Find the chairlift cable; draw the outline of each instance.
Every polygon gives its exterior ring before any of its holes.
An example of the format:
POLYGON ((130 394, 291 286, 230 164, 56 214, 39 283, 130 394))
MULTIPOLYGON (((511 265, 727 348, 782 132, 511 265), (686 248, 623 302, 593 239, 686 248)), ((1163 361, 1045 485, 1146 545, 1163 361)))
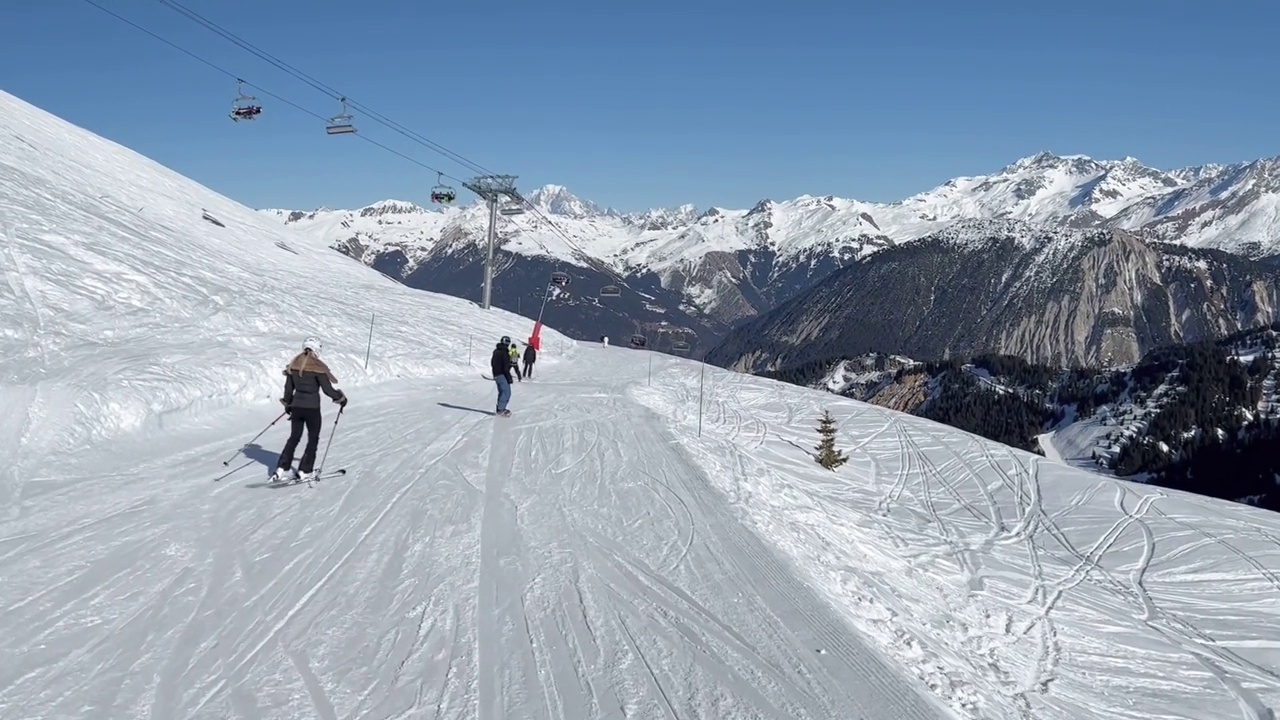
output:
POLYGON ((479 174, 492 175, 496 173, 382 115, 273 55, 183 5, 176 0, 157 0, 162 4, 220 36, 317 90, 336 99, 345 98, 347 104, 398 133, 438 153, 479 174))
POLYGON ((483 167, 452 151, 410 130, 346 96, 335 89, 255 46, 214 22, 173 0, 157 0, 185 17, 228 40, 245 50, 319 91, 337 99, 343 98, 353 107, 360 110, 375 120, 466 167, 470 170, 488 174, 493 174, 483 167))
MULTIPOLYGON (((240 76, 194 53, 179 45, 91 0, 82 0, 88 4, 183 53, 232 79, 241 80, 244 85, 295 109, 327 123, 330 118, 315 112, 305 107, 252 82, 242 80, 240 76)), ((355 135, 359 138, 425 169, 452 180, 463 182, 462 180, 439 170, 408 155, 364 135, 355 135)))
MULTIPOLYGON (((496 174, 486 168, 432 141, 340 93, 333 88, 250 43, 214 22, 186 7, 176 0, 157 0, 162 4, 215 33, 321 92, 344 98, 348 104, 397 132, 481 174, 496 174)), ((572 248, 589 260, 594 259, 572 240, 567 234, 530 202, 521 196, 520 201, 534 211, 558 235, 572 248)), ((617 281, 623 279, 610 268, 604 267, 605 273, 617 281)))
MULTIPOLYGON (((548 257, 556 257, 554 253, 539 239, 532 233, 517 225, 517 235, 522 233, 529 236, 542 250, 548 257)), ((502 216, 502 217, 516 225, 516 221, 513 216, 502 216)), ((544 306, 545 304, 545 297, 544 299, 544 306)))
MULTIPOLYGON (((264 51, 173 0, 157 0, 162 4, 221 36, 315 89, 362 111, 376 121, 458 163, 483 174, 495 174, 482 166, 420 135, 358 103, 264 51)), ((205 65, 301 112, 328 123, 332 118, 324 116, 252 82, 245 81, 238 75, 91 0, 83 0, 88 4, 183 53, 205 65)), ((517 195, 520 202, 528 208, 595 269, 615 280, 623 281, 622 276, 587 253, 563 230, 534 204, 521 195, 517 195)), ((359 138, 412 163, 437 174, 439 178, 448 178, 460 183, 464 181, 364 135, 356 134, 359 138)))
POLYGON ((520 196, 521 202, 532 210, 534 214, 547 223, 549 227, 573 249, 577 251, 594 269, 622 283, 626 280, 611 268, 589 254, 573 241, 571 237, 542 212, 539 208, 526 198, 520 196))

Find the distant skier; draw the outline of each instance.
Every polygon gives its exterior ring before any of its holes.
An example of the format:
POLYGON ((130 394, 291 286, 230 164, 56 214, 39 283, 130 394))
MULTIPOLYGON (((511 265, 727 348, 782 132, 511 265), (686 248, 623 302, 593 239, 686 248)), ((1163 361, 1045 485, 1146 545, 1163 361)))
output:
POLYGON ((523 379, 520 368, 520 353, 517 344, 512 342, 509 347, 509 352, 512 368, 516 375, 516 379, 521 382, 523 379))
POLYGON ((523 373, 525 378, 531 378, 533 366, 536 360, 537 354, 537 350, 534 345, 528 344, 525 349, 523 361, 524 367, 523 373))
POLYGON ((512 413, 506 408, 511 396, 511 373, 512 364, 509 346, 512 340, 507 336, 503 336, 497 344, 491 358, 491 367, 492 375, 497 386, 498 394, 496 406, 496 414, 500 416, 509 417, 512 413))
POLYGON ((320 357, 321 342, 314 338, 308 338, 301 353, 294 357, 283 373, 286 377, 283 397, 279 399, 290 415, 291 433, 280 455, 273 478, 278 481, 293 480, 308 480, 315 476, 314 467, 322 422, 320 392, 322 391, 343 409, 349 401, 343 392, 332 385, 337 381, 320 357), (292 468, 293 458, 305 426, 307 433, 307 441, 297 473, 292 468))
POLYGON ((602 335, 601 340, 602 347, 607 348, 608 346, 608 338, 607 336, 603 336, 602 335))

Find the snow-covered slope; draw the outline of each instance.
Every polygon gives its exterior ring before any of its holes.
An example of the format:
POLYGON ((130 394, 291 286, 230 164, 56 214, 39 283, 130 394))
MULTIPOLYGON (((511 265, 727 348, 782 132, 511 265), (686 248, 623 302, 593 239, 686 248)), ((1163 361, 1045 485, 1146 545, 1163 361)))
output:
POLYGON ((1112 219, 1113 224, 1122 227, 1148 229, 1163 239, 1199 246, 1213 247, 1254 256, 1274 255, 1280 252, 1280 157, 1229 166, 1201 176, 1191 172, 1191 182, 1171 192, 1147 197, 1127 206, 1112 219))
POLYGON ((892 207, 914 211, 918 218, 933 223, 963 219, 1010 219, 1055 223, 1083 215, 1093 218, 1110 217, 1135 201, 1166 192, 1180 184, 1176 177, 1144 166, 1132 157, 1117 161, 1098 161, 1082 155, 1059 156, 1043 152, 1010 164, 994 175, 955 179, 931 191, 911 197, 892 207))
POLYGON ((988 720, 1108 718, 1261 718, 1280 705, 1280 623, 1275 622, 1280 523, 1275 514, 1100 478, 891 411, 709 368, 700 419, 697 363, 656 357, 650 386, 646 353, 575 346, 559 365, 516 387, 511 420, 488 417, 493 386, 480 380, 396 381, 355 393, 330 455, 349 474, 317 485, 270 488, 261 479, 284 435, 270 432, 223 476, 217 461, 262 422, 263 405, 210 418, 204 427, 160 430, 65 458, 18 518, 0 524, 0 608, 0 717, 33 717, 445 717, 892 718, 906 720, 952 717, 988 720), (823 406, 834 410, 850 463, 833 474, 806 458, 814 418, 823 406))
POLYGON ((467 301, 414 291, 331 251, 321 242, 306 238, 127 149, 58 120, 9 95, 0 93, 0 269, 0 379, 7 422, 0 426, 0 453, 10 469, 17 458, 30 462, 149 424, 162 426, 199 412, 279 396, 280 370, 309 334, 326 341, 326 359, 343 385, 467 369, 466 339, 472 336, 477 359, 504 333, 523 340, 531 328, 528 321, 500 311, 484 313, 467 301), (374 359, 364 368, 372 320, 374 359))
POLYGON ((735 373, 706 369, 706 411, 698 417, 698 366, 664 360, 653 387, 636 387, 631 395, 657 411, 679 418, 680 436, 701 467, 756 529, 774 541, 857 626, 944 698, 959 718, 1271 718, 1280 705, 1280 627, 1276 594, 1280 589, 1280 515, 1183 493, 1107 479, 895 411, 735 373), (813 427, 823 407, 840 419, 840 443, 851 460, 834 475, 816 466, 804 453, 818 439, 813 427))
POLYGON ((493 335, 520 332, 522 321, 455 300, 401 288, 312 244, 255 226, 253 213, 125 150, 0 94, 0 164, 6 271, 0 449, 6 451, 0 547, 0 718, 516 718, 984 718, 1263 718, 1280 704, 1280 631, 1275 600, 1280 562, 1280 522, 1274 514, 1096 477, 881 408, 643 352, 571 343, 549 332, 534 380, 516 384, 512 419, 489 416, 494 387, 478 377, 493 335), (329 467, 348 471, 316 486, 264 484, 284 432, 274 427, 225 467, 220 464, 277 413, 278 369, 304 335, 319 332, 351 402, 340 423, 326 405, 329 467), (833 474, 809 459, 813 421, 824 406, 835 412, 849 463, 833 474), (361 370, 365 307, 378 313, 369 373, 361 370))
MULTIPOLYGON (((529 421, 492 425, 492 385, 478 378, 494 339, 529 329, 526 320, 404 287, 304 239, 164 168, 7 96, 0 96, 0 190, 6 269, 0 427, 4 492, 0 550, 0 717, 394 717, 636 716, 674 707, 684 716, 741 718, 881 713, 921 720, 941 717, 934 702, 864 644, 759 538, 729 517, 722 500, 670 441, 662 418, 633 407, 625 423, 607 426, 601 418, 624 410, 623 399, 601 400, 594 376, 576 390, 554 387, 521 400, 529 421), (349 473, 315 488, 261 483, 283 438, 280 426, 236 452, 279 411, 280 369, 309 333, 327 340, 325 355, 351 399, 342 423, 326 408, 333 441, 328 469, 345 465, 349 473), (366 311, 377 314, 370 370, 363 371, 366 311), (744 602, 743 589, 763 587, 771 594, 744 602), (831 655, 816 654, 811 639, 820 637, 831 655)), ((573 344, 549 329, 537 371, 553 373, 576 355, 573 344)), ((591 374, 593 355, 577 361, 591 374)))

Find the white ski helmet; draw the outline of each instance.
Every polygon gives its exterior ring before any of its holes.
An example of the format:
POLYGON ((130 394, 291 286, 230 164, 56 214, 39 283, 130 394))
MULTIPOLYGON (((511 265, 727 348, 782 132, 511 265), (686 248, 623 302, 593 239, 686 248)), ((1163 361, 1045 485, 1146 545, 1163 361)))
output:
POLYGON ((310 351, 314 355, 319 355, 322 349, 322 343, 318 338, 312 337, 308 337, 304 342, 303 348, 310 351))

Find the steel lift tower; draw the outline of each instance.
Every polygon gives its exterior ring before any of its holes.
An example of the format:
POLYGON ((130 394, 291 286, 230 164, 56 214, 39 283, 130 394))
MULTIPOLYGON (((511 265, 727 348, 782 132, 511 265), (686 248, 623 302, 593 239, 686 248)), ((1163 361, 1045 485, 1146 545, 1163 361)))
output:
POLYGON ((487 175, 477 177, 463 183, 464 187, 485 200, 488 206, 489 213, 482 307, 487 310, 491 307, 491 302, 495 244, 496 240, 498 208, 500 200, 505 197, 517 203, 524 201, 516 190, 514 182, 517 176, 511 175, 487 175))

